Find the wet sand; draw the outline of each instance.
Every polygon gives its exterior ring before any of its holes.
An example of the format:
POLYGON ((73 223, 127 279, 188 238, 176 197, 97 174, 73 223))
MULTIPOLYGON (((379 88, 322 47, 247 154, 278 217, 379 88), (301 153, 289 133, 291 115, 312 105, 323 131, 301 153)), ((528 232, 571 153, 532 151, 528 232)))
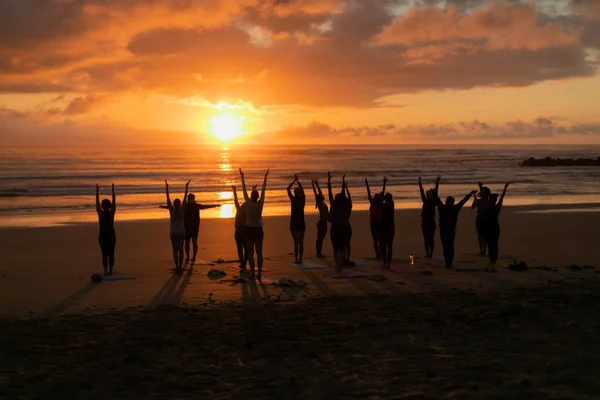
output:
MULTIPOLYGON (((293 261, 287 217, 265 218, 265 281, 275 281, 282 277, 306 280, 306 288, 290 288, 226 282, 236 276, 235 263, 204 265, 218 259, 235 259, 232 220, 203 220, 201 225, 199 262, 181 275, 173 275, 167 221, 117 222, 117 269, 136 279, 94 284, 89 273, 100 270, 95 225, 0 230, 0 335, 6 356, 0 362, 0 392, 14 398, 317 398, 591 398, 600 391, 595 378, 600 367, 596 337, 600 323, 593 317, 599 310, 598 277, 600 253, 597 242, 600 213, 528 213, 528 208, 506 207, 502 215, 501 260, 495 273, 486 272, 486 260, 475 256, 477 249, 473 211, 463 210, 458 226, 456 271, 444 269, 438 239, 434 260, 424 260, 418 210, 398 210, 394 264, 428 275, 382 271, 373 259, 367 212, 353 213, 353 258, 367 264, 353 269, 371 276, 341 279, 322 269, 303 270, 288 264, 293 261), (526 261, 530 268, 520 273, 504 268, 514 258, 526 261), (228 272, 224 278, 212 280, 205 274, 214 267, 228 272), (408 254, 416 255, 416 267, 408 266, 408 254)), ((307 217, 305 260, 320 263, 314 257, 315 220, 307 217)), ((332 254, 328 237, 324 252, 332 254)))

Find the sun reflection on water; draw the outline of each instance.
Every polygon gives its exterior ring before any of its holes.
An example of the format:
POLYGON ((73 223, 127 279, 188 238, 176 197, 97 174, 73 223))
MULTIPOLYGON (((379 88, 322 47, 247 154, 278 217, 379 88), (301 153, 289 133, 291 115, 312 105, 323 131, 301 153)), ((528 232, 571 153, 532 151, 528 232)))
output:
POLYGON ((224 200, 228 200, 233 199, 233 194, 231 191, 228 191, 224 192, 218 192, 217 194, 219 198, 219 199, 224 200))
POLYGON ((230 159, 229 148, 225 147, 221 149, 221 162, 219 166, 221 172, 230 172, 232 171, 232 167, 230 163, 230 159))
POLYGON ((220 212, 219 217, 222 218, 233 218, 234 214, 234 205, 232 204, 222 204, 220 208, 220 212))

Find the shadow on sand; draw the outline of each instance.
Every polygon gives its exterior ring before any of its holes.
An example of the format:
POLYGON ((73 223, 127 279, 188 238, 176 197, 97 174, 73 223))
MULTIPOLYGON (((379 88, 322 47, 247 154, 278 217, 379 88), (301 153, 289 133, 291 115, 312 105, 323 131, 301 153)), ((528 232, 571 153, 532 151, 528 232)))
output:
POLYGON ((54 316, 58 315, 62 313, 69 307, 73 304, 94 290, 99 284, 97 283, 90 282, 66 298, 61 301, 42 313, 39 317, 45 318, 54 316))
POLYGON ((185 269, 181 272, 175 273, 167 280, 163 286, 150 302, 148 306, 150 308, 154 308, 161 305, 170 305, 179 306, 183 297, 186 288, 190 281, 194 271, 193 268, 193 264, 190 264, 188 269, 185 269))

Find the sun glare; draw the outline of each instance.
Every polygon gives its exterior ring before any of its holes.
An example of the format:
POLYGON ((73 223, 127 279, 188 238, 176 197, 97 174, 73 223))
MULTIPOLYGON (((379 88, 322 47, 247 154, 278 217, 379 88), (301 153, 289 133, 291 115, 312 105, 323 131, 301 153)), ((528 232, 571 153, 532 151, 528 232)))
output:
POLYGON ((244 135, 244 131, 243 127, 244 117, 231 114, 220 114, 210 119, 210 129, 209 131, 211 135, 223 142, 230 142, 244 135))

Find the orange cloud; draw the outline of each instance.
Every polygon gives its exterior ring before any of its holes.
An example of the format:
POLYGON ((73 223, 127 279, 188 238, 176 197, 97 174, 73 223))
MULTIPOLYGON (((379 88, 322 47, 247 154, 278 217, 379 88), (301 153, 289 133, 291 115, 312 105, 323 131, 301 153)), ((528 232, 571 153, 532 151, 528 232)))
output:
POLYGON ((0 0, 0 93, 66 93, 88 100, 99 94, 117 96, 121 93, 161 94, 171 98, 201 98, 211 103, 238 99, 258 107, 281 106, 340 107, 380 107, 383 96, 429 90, 463 89, 486 86, 526 86, 542 81, 595 75, 597 62, 587 50, 600 44, 593 21, 578 14, 557 17, 544 14, 534 3, 494 2, 481 0, 453 1, 443 10, 435 0, 420 0, 401 15, 393 14, 394 7, 406 2, 399 0, 211 0, 166 1, 162 0, 99 0, 77 1, 33 0, 0 0))

